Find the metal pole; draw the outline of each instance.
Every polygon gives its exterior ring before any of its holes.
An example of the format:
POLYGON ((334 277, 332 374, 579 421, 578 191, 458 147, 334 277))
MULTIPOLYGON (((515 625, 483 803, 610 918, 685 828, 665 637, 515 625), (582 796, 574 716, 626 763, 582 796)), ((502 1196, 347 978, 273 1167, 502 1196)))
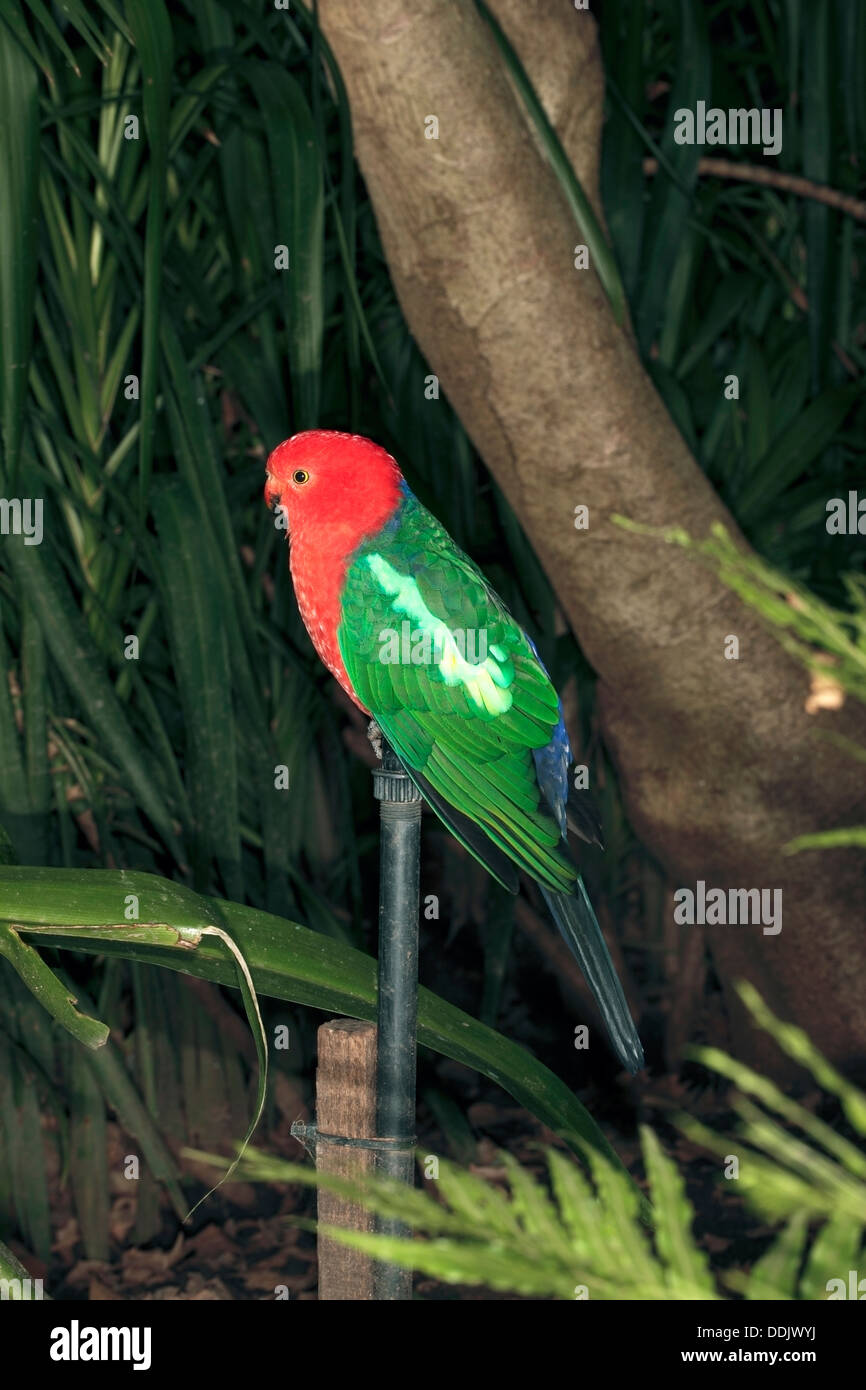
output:
MULTIPOLYGON (((421 796, 394 753, 383 743, 382 767, 374 769, 374 794, 380 802, 380 877, 379 900, 377 1098, 377 1137, 397 1142, 379 1153, 377 1170, 411 1185, 414 1180, 417 996, 418 982, 418 915, 419 909, 421 796)), ((377 1266, 375 1287, 377 1300, 410 1300, 412 1295, 412 1272, 384 1263, 377 1266)), ((376 1228, 383 1233, 405 1236, 410 1232, 400 1222, 381 1220, 376 1228)))

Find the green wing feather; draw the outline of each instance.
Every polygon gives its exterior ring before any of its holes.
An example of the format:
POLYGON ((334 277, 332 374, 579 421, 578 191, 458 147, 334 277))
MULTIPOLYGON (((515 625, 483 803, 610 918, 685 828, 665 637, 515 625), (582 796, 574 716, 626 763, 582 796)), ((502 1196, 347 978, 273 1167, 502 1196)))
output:
POLYGON ((564 846, 558 825, 542 799, 531 750, 548 746, 559 718, 558 697, 520 628, 472 562, 456 546, 434 517, 409 493, 397 520, 357 551, 346 575, 338 640, 342 657, 357 697, 371 710, 389 743, 443 822, 506 888, 517 890, 513 864, 554 892, 573 893, 578 875, 564 846), (422 661, 387 659, 387 634, 404 634, 406 623, 415 634, 427 631, 446 645, 422 661), (476 633, 476 651, 465 641, 463 663, 450 656, 449 640, 462 633, 476 633))

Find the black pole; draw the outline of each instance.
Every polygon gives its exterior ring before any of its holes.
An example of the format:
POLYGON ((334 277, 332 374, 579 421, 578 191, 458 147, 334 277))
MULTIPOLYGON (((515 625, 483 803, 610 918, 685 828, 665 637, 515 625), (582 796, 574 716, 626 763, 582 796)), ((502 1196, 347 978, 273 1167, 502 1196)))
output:
MULTIPOLYGON (((377 1137, 394 1142, 378 1154, 378 1170, 411 1185, 414 1180, 418 958, 418 917, 419 909, 421 796, 394 753, 383 743, 382 767, 374 769, 374 794, 380 803, 380 876, 379 901, 377 1085, 377 1137)), ((412 1295, 412 1272, 384 1262, 376 1267, 376 1297, 381 1300, 410 1300, 412 1295)), ((405 1236, 410 1232, 401 1223, 382 1219, 376 1228, 383 1233, 405 1236)))

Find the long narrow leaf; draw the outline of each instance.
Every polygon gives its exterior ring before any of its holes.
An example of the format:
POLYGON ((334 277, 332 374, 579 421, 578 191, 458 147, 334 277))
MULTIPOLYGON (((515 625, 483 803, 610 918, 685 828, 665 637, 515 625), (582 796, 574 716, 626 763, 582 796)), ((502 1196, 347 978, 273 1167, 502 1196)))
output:
POLYGON ((17 484, 17 468, 23 428, 23 417, 31 343, 33 306, 38 249, 37 200, 39 160, 39 124, 37 76, 32 62, 0 21, 0 445, 0 487, 14 490, 17 484))
MULTIPOLYGON (((249 966, 256 993, 373 1021, 376 1016, 376 961, 363 953, 294 923, 236 904, 203 898, 176 884, 149 874, 0 867, 0 920, 18 924, 18 929, 95 952, 154 963, 233 986, 237 984, 235 968, 221 944, 206 937, 192 950, 188 933, 207 924, 228 929, 249 966), (140 922, 164 924, 164 947, 144 944, 134 924, 124 923, 124 902, 130 892, 137 896, 140 922)), ((627 1184, 631 1181, 601 1130, 565 1084, 524 1049, 422 987, 419 993, 418 1042, 477 1070, 496 1081, 553 1130, 562 1133, 579 1153, 596 1152, 610 1160, 627 1184)))

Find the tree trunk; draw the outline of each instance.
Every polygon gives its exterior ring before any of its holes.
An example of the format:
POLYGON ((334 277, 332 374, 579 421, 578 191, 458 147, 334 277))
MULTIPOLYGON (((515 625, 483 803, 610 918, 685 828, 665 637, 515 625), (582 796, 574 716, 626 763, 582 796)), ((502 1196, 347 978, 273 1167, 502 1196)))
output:
MULTIPOLYGON (((574 269, 574 246, 582 240, 512 91, 488 28, 470 0, 319 0, 322 25, 339 61, 351 100, 357 153, 370 192, 394 283, 410 328, 483 457, 524 525, 587 656, 598 673, 601 720, 635 830, 679 886, 782 889, 783 925, 779 935, 764 935, 759 925, 687 928, 706 934, 722 982, 751 978, 773 1008, 804 1027, 831 1058, 850 1067, 866 1061, 862 858, 853 850, 782 855, 785 842, 806 831, 858 822, 863 812, 863 770, 817 733, 830 726, 866 741, 861 710, 805 714, 808 679, 761 624, 713 574, 685 551, 627 533, 609 520, 617 512, 656 526, 675 524, 701 539, 715 521, 738 531, 673 424, 592 271, 574 269), (574 508, 589 507, 589 531, 575 530, 574 508), (725 638, 738 636, 740 660, 725 660, 725 638), (425 117, 439 118, 439 140, 425 138, 425 117)), ((497 0, 491 6, 519 53, 595 206, 603 88, 594 20, 566 3, 497 0)), ((781 1068, 781 1059, 759 1039, 731 999, 737 1054, 781 1068)))

